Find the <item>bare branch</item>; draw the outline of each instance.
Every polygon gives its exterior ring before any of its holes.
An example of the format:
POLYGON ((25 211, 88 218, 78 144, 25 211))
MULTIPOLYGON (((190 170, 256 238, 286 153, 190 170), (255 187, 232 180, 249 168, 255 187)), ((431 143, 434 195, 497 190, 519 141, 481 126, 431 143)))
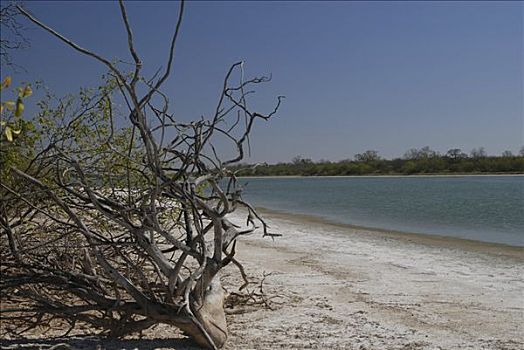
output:
POLYGON ((237 240, 262 228, 263 236, 276 237, 254 207, 242 199, 242 189, 236 179, 236 171, 228 167, 242 160, 255 122, 272 118, 280 106, 282 99, 266 114, 251 110, 248 104, 254 86, 269 81, 266 77, 246 79, 243 62, 234 63, 225 75, 214 114, 185 123, 172 111, 167 94, 160 89, 171 73, 184 10, 182 0, 170 44, 167 65, 159 77, 148 80, 141 77, 142 63, 136 50, 132 30, 123 0, 119 0, 120 11, 127 35, 127 45, 134 62, 131 74, 125 73, 104 57, 81 46, 43 23, 20 7, 21 13, 34 23, 75 50, 105 65, 109 71, 104 84, 95 92, 82 91, 79 98, 54 99, 50 97, 42 102, 37 129, 42 138, 22 166, 11 166, 7 179, 1 183, 0 252, 7 261, 1 272, 8 277, 2 281, 2 303, 9 305, 1 312, 20 324, 19 330, 49 324, 58 319, 65 320, 69 331, 81 323, 93 325, 107 334, 118 335, 139 330, 156 323, 166 323, 180 328, 189 334, 202 346, 214 349, 222 347, 227 339, 227 328, 223 304, 225 296, 220 284, 220 271, 232 262, 238 269, 243 281, 241 289, 247 288, 247 272, 235 257, 237 240), (228 216, 240 208, 244 208, 246 227, 234 225, 228 216), (229 150, 216 146, 224 143, 217 140, 228 142, 229 150), (18 307, 24 301, 28 308, 18 307))

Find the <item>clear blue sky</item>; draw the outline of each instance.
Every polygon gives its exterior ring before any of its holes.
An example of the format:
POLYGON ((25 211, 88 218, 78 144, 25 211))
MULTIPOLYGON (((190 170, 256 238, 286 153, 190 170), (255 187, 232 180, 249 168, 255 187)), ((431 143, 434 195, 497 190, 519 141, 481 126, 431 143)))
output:
MULTIPOLYGON (((367 149, 374 149, 387 158, 401 156, 408 148, 428 146, 441 152, 458 147, 468 152, 475 147, 484 146, 489 154, 498 154, 508 149, 516 153, 524 143, 523 108, 523 2, 249 2, 188 2, 173 74, 165 89, 172 96, 177 114, 189 119, 209 114, 216 101, 222 78, 229 65, 238 60, 245 60, 248 75, 272 74, 274 81, 261 87, 253 104, 266 111, 272 107, 273 97, 281 94, 287 97, 279 115, 271 122, 258 124, 252 138, 253 153, 249 161, 286 161, 297 155, 314 159, 345 159, 367 149)), ((26 7, 42 20, 86 47, 111 58, 120 57, 130 60, 116 2, 39 2, 26 2, 26 7)), ((29 71, 17 78, 29 81, 41 79, 54 91, 61 93, 97 84, 105 68, 75 52, 33 25, 26 33, 33 43, 30 49, 16 53, 15 59, 29 71)), ((162 65, 166 58, 168 41, 176 19, 178 4, 173 2, 127 2, 128 12, 137 40, 137 45, 150 74, 162 65)))

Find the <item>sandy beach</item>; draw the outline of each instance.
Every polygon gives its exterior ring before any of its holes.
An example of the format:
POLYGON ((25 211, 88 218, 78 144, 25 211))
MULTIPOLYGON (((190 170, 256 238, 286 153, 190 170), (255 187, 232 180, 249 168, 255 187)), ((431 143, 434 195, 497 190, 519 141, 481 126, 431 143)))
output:
MULTIPOLYGON (((263 287, 272 309, 259 306, 229 309, 230 337, 225 349, 366 349, 370 350, 417 349, 448 350, 457 349, 524 349, 524 248, 412 234, 392 233, 331 224, 306 217, 264 212, 272 231, 284 235, 274 240, 255 234, 242 239, 237 250, 238 256, 255 282, 267 274, 263 287)), ((143 338, 120 341, 110 341, 93 338, 55 339, 44 343, 49 345, 65 342, 80 349, 195 349, 187 339, 183 338, 167 326, 159 325, 145 332, 143 338)), ((240 281, 237 271, 232 265, 225 270, 222 277, 227 290, 234 293, 240 281)), ((4 348, 14 348, 14 342, 4 342, 4 348)), ((31 348, 32 340, 28 340, 20 347, 31 348)), ((241 215, 230 219, 240 223, 241 215)), ((249 289, 258 289, 256 282, 249 289)))
POLYGON ((258 311, 251 314, 237 315, 231 323, 231 337, 228 349, 268 349, 275 348, 298 349, 518 349, 524 349, 524 249, 453 239, 415 235, 391 234, 328 224, 298 216, 271 214, 267 215, 273 231, 282 233, 283 237, 273 241, 252 237, 243 240, 239 255, 250 271, 263 270, 272 273, 266 283, 273 293, 283 294, 285 302, 274 311, 258 311))

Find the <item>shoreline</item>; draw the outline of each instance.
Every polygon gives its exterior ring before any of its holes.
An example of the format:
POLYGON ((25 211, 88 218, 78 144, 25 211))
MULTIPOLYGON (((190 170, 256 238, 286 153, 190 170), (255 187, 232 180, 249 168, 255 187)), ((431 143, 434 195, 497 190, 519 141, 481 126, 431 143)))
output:
POLYGON ((396 174, 356 175, 313 175, 309 176, 299 175, 274 175, 262 176, 258 175, 254 176, 238 176, 238 179, 247 179, 251 178, 258 179, 284 179, 288 178, 292 179, 297 178, 402 178, 425 177, 524 177, 524 173, 458 173, 454 174, 415 174, 411 175, 401 174, 396 174))
MULTIPOLYGON (((260 277, 269 273, 264 287, 269 295, 280 295, 282 303, 272 310, 256 310, 230 317, 231 339, 227 349, 315 349, 388 350, 393 349, 426 350, 440 349, 445 350, 463 349, 478 350, 516 350, 524 348, 524 301, 521 294, 524 289, 524 256, 521 249, 505 246, 408 235, 392 236, 379 231, 326 223, 296 216, 263 211, 263 215, 274 232, 283 233, 282 237, 263 239, 255 233, 239 240, 238 258, 244 265, 248 274, 260 277)), ((243 216, 239 212, 230 218, 241 226, 243 216)), ((226 281, 235 273, 233 266, 226 275, 226 281)))
MULTIPOLYGON (((254 297, 252 304, 241 304, 225 311, 230 335, 223 350, 317 349, 351 350, 524 350, 524 254, 512 247, 406 234, 392 235, 388 232, 327 223, 319 220, 263 210, 262 214, 273 231, 284 235, 274 239, 262 238, 261 229, 251 234, 239 237, 235 258, 241 262, 251 283, 243 292, 254 297)), ((34 333, 23 339, 1 339, 0 348, 17 349, 34 346, 45 349, 64 343, 76 350, 101 349, 135 349, 196 350, 200 349, 177 329, 165 324, 158 324, 138 334, 119 339, 92 336, 92 329, 76 329, 72 336, 63 337, 64 329, 35 329, 34 333)), ((222 285, 230 295, 236 293, 243 281, 235 264, 230 264, 219 273, 222 285)), ((246 211, 239 210, 227 217, 244 229, 246 211)))
POLYGON ((357 230, 364 235, 379 236, 383 238, 395 239, 418 243, 429 244, 437 246, 459 248, 478 251, 487 252, 494 254, 502 254, 516 257, 524 259, 524 245, 522 246, 493 242, 476 240, 443 235, 414 232, 409 232, 397 230, 341 223, 318 216, 307 214, 294 213, 257 206, 256 208, 263 217, 265 214, 271 217, 301 221, 307 223, 312 223, 350 230, 357 230))

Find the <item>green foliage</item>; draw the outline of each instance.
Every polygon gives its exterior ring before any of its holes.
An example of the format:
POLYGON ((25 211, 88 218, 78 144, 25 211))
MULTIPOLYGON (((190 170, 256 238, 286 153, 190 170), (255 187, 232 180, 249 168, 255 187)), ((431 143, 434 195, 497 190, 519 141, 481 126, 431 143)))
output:
MULTIPOLYGON (((30 96, 32 92, 30 85, 26 85, 26 86, 18 88, 18 96, 16 101, 10 100, 0 102, 0 109, 1 119, 0 124, 2 141, 13 142, 15 137, 17 137, 22 132, 22 124, 21 117, 25 107, 23 101, 23 99, 30 96)), ((3 92, 10 87, 12 81, 11 77, 6 77, 0 85, 0 93, 2 93, 2 97, 0 100, 3 100, 3 92)))
POLYGON ((11 77, 6 77, 0 85, 1 100, 0 106, 0 180, 5 184, 13 184, 13 180, 10 174, 9 167, 14 166, 20 168, 26 167, 35 152, 35 144, 39 136, 32 120, 24 119, 23 114, 25 107, 24 100, 32 95, 32 90, 30 85, 25 85, 11 91, 8 90, 12 82, 11 77), (16 95, 15 99, 11 98, 16 95))
POLYGON ((368 150, 363 153, 357 154, 354 157, 356 161, 361 162, 365 162, 367 163, 379 160, 380 158, 377 151, 373 150, 368 150))
MULTIPOLYGON (((113 78, 105 78, 104 84, 96 89, 81 89, 76 95, 72 94, 59 98, 45 91, 42 99, 37 102, 38 112, 32 117, 23 117, 23 101, 33 93, 29 85, 16 89, 18 95, 16 101, 8 100, 2 103, 0 163, 0 179, 4 184, 14 186, 14 182, 9 167, 15 167, 31 174, 39 173, 39 179, 49 184, 54 181, 46 181, 45 176, 52 176, 54 164, 46 164, 46 159, 59 159, 58 151, 65 157, 75 159, 85 172, 85 181, 96 187, 125 187, 129 185, 138 187, 148 182, 150 177, 145 168, 141 166, 144 155, 143 148, 134 135, 132 126, 122 125, 118 126, 116 122, 118 110, 113 100, 113 94, 117 86, 113 78), (38 159, 34 159, 36 155, 40 155, 38 159)), ((78 174, 72 171, 62 173, 64 181, 78 181, 78 174)), ((10 86, 10 78, 6 78, 2 84, 2 94, 10 86)))
MULTIPOLYGON (((79 167, 84 169, 85 180, 90 186, 99 187, 126 187, 131 181, 135 188, 148 182, 147 170, 141 165, 144 154, 142 146, 137 140, 132 127, 125 125, 118 126, 116 121, 120 115, 116 104, 113 100, 113 94, 117 86, 114 79, 106 78, 105 84, 95 89, 81 89, 77 95, 69 95, 62 98, 57 98, 48 94, 38 103, 40 111, 37 116, 39 131, 43 136, 40 147, 44 148, 48 145, 53 145, 68 158, 75 159, 79 167)), ((73 181, 78 174, 74 171, 65 175, 64 180, 73 181)))
POLYGON ((332 176, 355 175, 390 175, 435 174, 490 173, 524 173, 524 153, 516 157, 506 151, 502 156, 487 156, 483 148, 472 151, 472 156, 470 157, 459 149, 452 149, 445 155, 441 155, 425 146, 421 150, 413 149, 406 152, 403 158, 388 160, 379 157, 377 151, 369 151, 356 155, 354 161, 346 160, 335 162, 323 161, 315 162, 297 157, 290 163, 282 163, 266 166, 258 166, 253 171, 249 165, 239 165, 232 170, 238 170, 238 176, 332 176))

